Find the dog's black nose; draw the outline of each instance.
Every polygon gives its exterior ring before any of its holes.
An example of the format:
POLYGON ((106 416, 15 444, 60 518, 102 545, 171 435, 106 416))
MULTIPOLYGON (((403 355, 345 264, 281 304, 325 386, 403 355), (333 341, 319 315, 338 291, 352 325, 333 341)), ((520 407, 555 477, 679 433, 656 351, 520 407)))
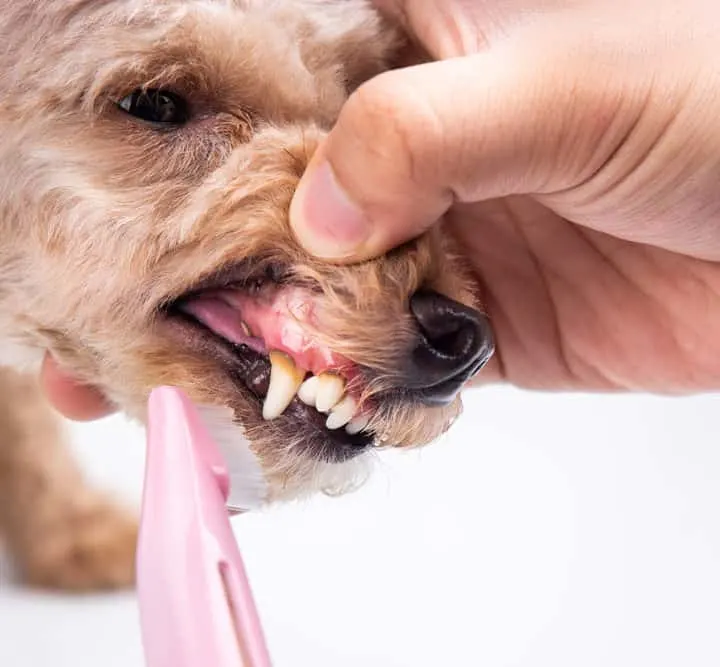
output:
POLYGON ((404 385, 424 403, 431 405, 443 405, 452 401, 466 381, 474 375, 487 363, 494 351, 494 339, 488 319, 481 313, 433 291, 425 290, 415 293, 410 299, 410 309, 418 325, 418 340, 409 357, 405 372, 404 385))

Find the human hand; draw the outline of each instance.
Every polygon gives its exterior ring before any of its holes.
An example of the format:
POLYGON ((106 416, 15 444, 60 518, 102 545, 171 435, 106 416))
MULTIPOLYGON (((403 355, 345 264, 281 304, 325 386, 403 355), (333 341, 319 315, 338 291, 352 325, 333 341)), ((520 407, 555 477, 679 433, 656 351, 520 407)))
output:
POLYGON ((627 389, 676 392, 720 388, 720 92, 720 63, 716 55, 720 5, 697 0, 679 6, 671 0, 489 1, 408 2, 384 0, 383 8, 399 17, 438 62, 385 73, 362 86, 347 103, 334 130, 314 157, 291 207, 291 222, 300 241, 315 255, 344 263, 373 257, 423 232, 441 218, 469 255, 497 335, 497 356, 481 375, 481 380, 503 379, 525 387, 563 389, 627 389))

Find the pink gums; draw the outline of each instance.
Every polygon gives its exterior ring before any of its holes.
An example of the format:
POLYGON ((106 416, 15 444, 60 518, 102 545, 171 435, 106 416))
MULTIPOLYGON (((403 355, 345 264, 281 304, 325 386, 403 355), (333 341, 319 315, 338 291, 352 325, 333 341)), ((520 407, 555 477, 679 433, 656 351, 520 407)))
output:
POLYGON ((324 371, 343 369, 345 376, 350 369, 349 360, 318 344, 303 324, 317 326, 317 312, 312 295, 306 290, 294 287, 264 290, 255 296, 239 290, 220 290, 206 293, 187 302, 182 309, 219 336, 235 344, 243 344, 260 353, 276 350, 284 352, 293 358, 297 366, 316 375, 324 371), (250 336, 244 331, 243 323, 250 329, 250 336))

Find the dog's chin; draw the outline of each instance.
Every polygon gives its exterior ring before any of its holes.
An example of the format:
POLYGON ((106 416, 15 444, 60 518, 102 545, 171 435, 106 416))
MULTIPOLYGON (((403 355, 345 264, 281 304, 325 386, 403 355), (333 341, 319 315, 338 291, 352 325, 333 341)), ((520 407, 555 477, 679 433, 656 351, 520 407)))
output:
POLYGON ((247 264, 243 263, 207 277, 181 295, 163 303, 159 310, 160 333, 185 353, 208 362, 214 371, 205 381, 216 387, 215 393, 234 413, 251 440, 272 438, 275 449, 290 458, 329 463, 344 463, 359 456, 374 444, 374 434, 368 430, 370 405, 360 402, 361 389, 357 367, 331 351, 313 343, 311 335, 303 329, 297 307, 310 302, 313 296, 311 288, 288 282, 277 266, 249 272, 247 264), (308 398, 308 388, 323 378, 341 386, 330 399, 332 406, 324 405, 319 391, 308 398), (310 380, 305 391, 282 390, 293 375, 297 384, 310 380), (265 415, 270 401, 276 404, 278 395, 284 393, 281 409, 276 407, 272 416, 265 415))

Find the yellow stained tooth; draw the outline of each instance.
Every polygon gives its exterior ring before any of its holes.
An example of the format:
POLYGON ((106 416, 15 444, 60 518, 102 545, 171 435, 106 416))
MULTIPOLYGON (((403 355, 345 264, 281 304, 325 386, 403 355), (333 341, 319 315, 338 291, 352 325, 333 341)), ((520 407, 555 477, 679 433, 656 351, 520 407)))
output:
POLYGON ((351 420, 347 425, 345 429, 348 434, 353 435, 358 433, 364 429, 368 424, 370 420, 368 416, 362 416, 362 415, 351 420))
POLYGON ((318 386, 316 402, 316 409, 321 412, 327 413, 339 402, 343 395, 345 390, 345 382, 343 378, 336 374, 332 373, 323 373, 318 376, 318 386))
POLYGON ((350 422, 358 407, 356 402, 351 396, 347 396, 337 404, 331 411, 326 422, 326 429, 334 430, 346 425, 350 422))
POLYGON ((274 350, 269 353, 271 367, 270 382, 263 406, 263 418, 270 421, 280 416, 292 401, 303 381, 305 372, 297 367, 293 359, 283 352, 274 350))

